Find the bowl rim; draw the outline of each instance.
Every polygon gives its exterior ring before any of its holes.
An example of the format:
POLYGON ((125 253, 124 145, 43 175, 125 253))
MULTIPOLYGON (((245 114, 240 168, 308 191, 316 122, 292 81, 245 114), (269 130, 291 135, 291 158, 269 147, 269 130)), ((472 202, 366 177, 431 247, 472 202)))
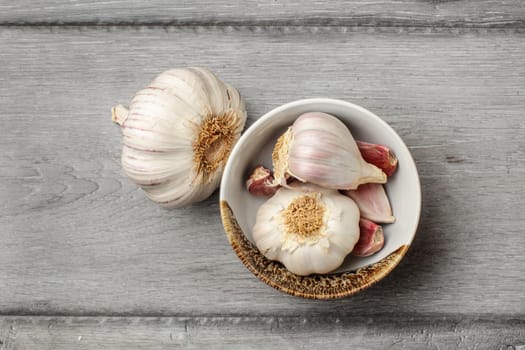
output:
POLYGON ((329 98, 310 98, 301 99, 286 103, 272 109, 264 114, 251 124, 241 136, 232 149, 224 170, 219 193, 222 224, 232 248, 246 267, 261 280, 267 284, 285 293, 311 299, 334 299, 352 295, 371 286, 389 274, 399 263, 407 252, 415 237, 420 221, 422 202, 421 183, 415 162, 409 149, 397 132, 386 122, 374 113, 359 105, 344 100, 329 98), (411 164, 416 173, 415 200, 417 204, 417 214, 413 231, 406 243, 388 256, 377 262, 354 271, 320 275, 298 276, 287 271, 280 263, 269 261, 263 263, 263 265, 278 265, 272 266, 274 273, 282 275, 278 278, 291 278, 296 282, 295 286, 301 287, 303 283, 312 283, 309 279, 314 278, 318 281, 324 282, 323 275, 332 285, 331 276, 340 279, 337 283, 345 285, 335 292, 308 293, 301 290, 294 290, 294 286, 284 285, 265 275, 270 269, 259 264, 260 257, 253 262, 243 250, 251 250, 250 254, 258 254, 265 259, 257 249, 253 250, 253 243, 249 242, 238 225, 234 215, 226 200, 226 176, 231 170, 234 156, 242 146, 241 140, 247 139, 262 125, 276 115, 288 109, 306 104, 332 104, 356 110, 379 123, 384 127, 390 130, 393 136, 406 153, 411 164), (352 280, 367 281, 356 286, 352 280), (264 267, 265 271, 260 270, 264 267))

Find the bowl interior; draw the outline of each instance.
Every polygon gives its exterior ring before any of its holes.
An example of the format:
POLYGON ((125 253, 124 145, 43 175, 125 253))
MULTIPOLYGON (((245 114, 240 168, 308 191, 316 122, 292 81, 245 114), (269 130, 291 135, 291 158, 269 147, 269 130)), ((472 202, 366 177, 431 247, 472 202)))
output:
POLYGON ((416 231, 421 208, 421 200, 420 185, 416 167, 408 149, 394 130, 380 118, 363 108, 344 101, 328 99, 310 99, 293 102, 274 109, 255 122, 243 135, 232 151, 223 175, 220 193, 221 201, 227 202, 246 238, 252 242, 252 229, 254 225, 258 208, 265 202, 266 198, 255 197, 246 190, 245 182, 253 169, 259 164, 272 169, 271 154, 276 140, 297 117, 305 112, 318 111, 334 115, 346 124, 355 139, 375 143, 383 144, 391 148, 399 160, 398 168, 385 186, 396 219, 396 223, 383 225, 385 245, 381 251, 369 257, 358 257, 348 256, 342 266, 335 272, 352 271, 375 263, 383 259, 404 245, 408 246, 412 241, 416 231))

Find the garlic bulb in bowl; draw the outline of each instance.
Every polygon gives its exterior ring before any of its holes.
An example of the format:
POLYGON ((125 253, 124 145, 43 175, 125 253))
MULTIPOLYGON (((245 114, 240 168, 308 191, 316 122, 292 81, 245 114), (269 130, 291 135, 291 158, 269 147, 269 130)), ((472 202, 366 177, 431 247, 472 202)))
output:
POLYGON ((357 205, 349 198, 339 193, 335 190, 328 190, 312 185, 304 185, 292 189, 282 188, 259 208, 253 230, 253 238, 256 245, 263 255, 269 259, 282 262, 290 272, 300 275, 319 274, 331 272, 341 265, 346 255, 350 253, 359 239, 359 220, 360 214, 357 205))
POLYGON ((148 197, 162 206, 176 208, 185 206, 205 199, 218 187, 224 167, 232 148, 239 138, 246 120, 245 102, 236 89, 220 80, 211 72, 203 68, 171 69, 158 75, 148 86, 137 93, 130 103, 129 111, 120 105, 113 109, 113 120, 122 127, 123 137, 122 166, 129 178, 143 189, 148 197))
POLYGON ((291 176, 302 181, 333 189, 356 189, 360 184, 369 183, 386 183, 387 177, 382 170, 364 160, 352 135, 346 126, 338 119, 330 114, 318 112, 308 112, 298 117, 290 128, 278 139, 272 155, 272 160, 274 168, 274 177, 277 184, 286 185, 286 179, 291 176))

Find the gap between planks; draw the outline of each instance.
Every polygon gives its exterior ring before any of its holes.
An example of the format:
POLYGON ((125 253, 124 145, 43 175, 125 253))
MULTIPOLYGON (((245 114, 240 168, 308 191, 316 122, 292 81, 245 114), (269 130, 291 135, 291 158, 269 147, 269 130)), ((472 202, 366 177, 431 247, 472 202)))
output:
POLYGON ((337 348, 344 344, 344 348, 361 348, 365 344, 370 349, 398 348, 403 349, 420 349, 424 347, 449 348, 504 349, 522 350, 525 346, 524 331, 525 320, 521 319, 429 318, 414 318, 332 317, 172 317, 151 318, 137 317, 0 317, 0 350, 33 348, 48 349, 90 349, 104 347, 115 349, 171 349, 178 346, 185 348, 203 348, 238 349, 291 348, 317 349, 321 347, 337 348))
POLYGON ((298 19, 294 18, 264 19, 257 20, 249 19, 222 19, 208 18, 179 20, 175 19, 162 20, 109 20, 49 20, 21 21, 0 21, 0 26, 67 26, 71 27, 78 26, 95 26, 99 27, 110 26, 128 27, 133 26, 148 26, 163 27, 167 26, 184 27, 335 27, 363 27, 367 28, 384 27, 402 28, 407 27, 436 28, 515 28, 525 28, 525 19, 504 19, 491 21, 481 20, 464 20, 436 19, 428 20, 390 17, 376 18, 372 16, 364 16, 345 19, 339 19, 328 17, 305 17, 298 19))
POLYGON ((0 321, 18 321, 32 323, 36 322, 59 321, 65 324, 82 323, 87 321, 101 325, 108 323, 138 324, 143 323, 171 324, 175 322, 189 322, 202 325, 222 323, 233 325, 243 323, 269 323, 274 322, 292 324, 354 324, 388 323, 395 327, 391 320, 395 319, 402 324, 431 323, 435 325, 444 324, 475 323, 487 323, 496 322, 500 324, 513 324, 525 326, 525 315, 516 315, 512 316, 491 314, 487 315, 455 314, 386 314, 382 313, 362 316, 334 315, 316 315, 318 314, 296 316, 284 315, 260 315, 232 314, 228 315, 222 314, 218 315, 130 315, 126 314, 120 315, 39 315, 0 315, 0 321))
POLYGON ((355 33, 380 34, 386 33, 403 34, 433 34, 458 35, 470 33, 483 35, 496 33, 509 35, 525 33, 525 24, 514 26, 451 26, 417 25, 379 25, 375 26, 361 25, 268 25, 255 24, 253 25, 233 24, 193 24, 183 25, 179 24, 139 23, 102 24, 98 23, 67 23, 61 24, 51 23, 11 24, 0 23, 0 28, 24 31, 48 31, 52 33, 71 31, 84 31, 99 30, 108 32, 127 31, 147 32, 151 30, 155 31, 162 30, 168 33, 173 32, 179 32, 198 33, 208 31, 224 33, 240 32, 290 34, 319 33, 334 34, 355 33))
POLYGON ((55 319, 88 320, 99 319, 103 322, 110 320, 167 320, 190 320, 213 321, 222 320, 226 322, 236 322, 240 320, 286 320, 290 322, 320 321, 327 323, 349 322, 350 323, 376 320, 380 322, 395 319, 406 323, 415 322, 460 322, 464 321, 475 322, 490 322, 497 321, 502 323, 511 322, 517 322, 525 324, 525 314, 510 315, 505 313, 441 313, 415 312, 411 313, 403 312, 384 312, 356 315, 350 315, 346 312, 325 314, 314 311, 294 315, 273 313, 248 313, 244 312, 230 313, 197 313, 145 312, 87 312, 83 313, 73 312, 43 312, 33 313, 24 311, 20 312, 13 311, 6 313, 0 313, 0 319, 34 319, 51 320, 55 319))

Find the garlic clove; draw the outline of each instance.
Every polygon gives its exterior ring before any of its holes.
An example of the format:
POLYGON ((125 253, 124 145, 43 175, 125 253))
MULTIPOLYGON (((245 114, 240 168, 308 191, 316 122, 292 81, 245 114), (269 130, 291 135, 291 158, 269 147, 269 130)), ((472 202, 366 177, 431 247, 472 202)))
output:
POLYGON ((364 183, 386 183, 386 175, 377 167, 366 162, 361 155, 356 143, 347 127, 337 118, 329 114, 318 112, 311 112, 301 115, 285 133, 278 139, 272 155, 274 170, 275 183, 285 186, 287 176, 293 176, 301 181, 316 184, 320 186, 332 189, 354 189, 364 183))
POLYGON ((393 175, 397 168, 398 163, 398 159, 391 150, 387 147, 383 145, 369 143, 361 141, 356 141, 361 154, 366 162, 373 164, 379 168, 389 177, 393 175))
POLYGON ((364 219, 360 219, 359 225, 360 227, 360 236, 359 240, 353 249, 351 253, 352 255, 357 256, 364 257, 372 255, 382 249, 384 245, 384 235, 382 227, 369 220, 364 219))
POLYGON ((253 171, 249 178, 246 182, 246 187, 249 192, 253 195, 260 196, 272 196, 278 190, 280 186, 274 184, 274 179, 271 171, 263 166, 257 166, 253 171))
POLYGON ((341 192, 353 199, 359 207, 361 213, 361 217, 371 220, 377 223, 391 223, 395 222, 395 217, 393 216, 391 207, 383 185, 370 183, 361 185, 355 190, 346 190, 341 192))
POLYGON ((326 273, 334 270, 342 264, 346 255, 350 253, 359 239, 359 210, 356 204, 349 198, 334 190, 325 189, 311 184, 294 184, 294 188, 281 188, 259 208, 253 230, 253 238, 256 245, 263 255, 272 260, 280 261, 290 271, 298 275, 308 275, 314 273, 326 273))
POLYGON ((240 136, 246 120, 246 111, 243 99, 237 90, 220 80, 213 73, 203 68, 192 67, 181 69, 172 69, 158 75, 148 86, 137 93, 132 100, 128 111, 120 105, 112 109, 112 120, 122 127, 123 139, 122 166, 127 175, 144 190, 150 199, 166 207, 178 208, 205 199, 218 187, 224 166, 232 148, 240 136))

